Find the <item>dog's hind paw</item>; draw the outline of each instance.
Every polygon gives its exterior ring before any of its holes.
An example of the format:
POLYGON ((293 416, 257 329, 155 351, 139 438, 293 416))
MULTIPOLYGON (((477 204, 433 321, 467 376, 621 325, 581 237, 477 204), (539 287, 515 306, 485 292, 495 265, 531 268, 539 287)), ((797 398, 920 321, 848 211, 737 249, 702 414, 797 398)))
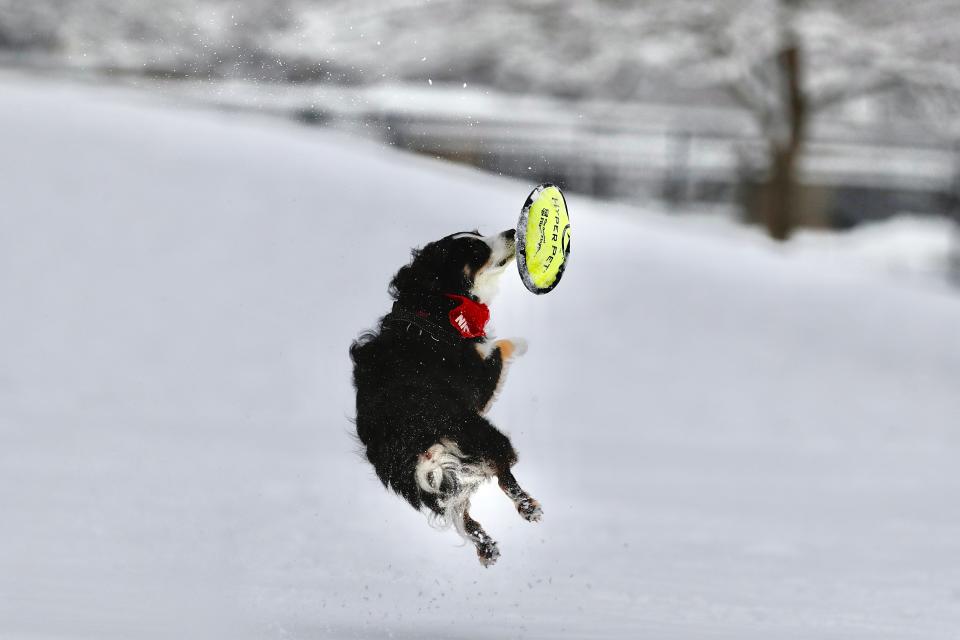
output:
POLYGON ((535 500, 531 498, 526 498, 517 503, 517 509, 522 518, 530 522, 540 522, 543 516, 543 511, 539 503, 535 500))
POLYGON ((500 555, 500 553, 496 543, 492 541, 477 546, 477 553, 480 563, 485 567, 489 567, 495 564, 500 555))

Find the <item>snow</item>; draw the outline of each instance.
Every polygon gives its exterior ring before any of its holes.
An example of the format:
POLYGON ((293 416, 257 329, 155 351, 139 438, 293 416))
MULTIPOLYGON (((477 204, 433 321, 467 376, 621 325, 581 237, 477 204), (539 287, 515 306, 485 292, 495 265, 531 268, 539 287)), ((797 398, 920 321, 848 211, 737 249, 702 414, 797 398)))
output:
MULTIPOLYGON (((386 6, 378 0, 241 0, 227 4, 219 0, 126 0, 122 4, 111 0, 0 0, 0 56, 25 63, 139 74, 301 81, 331 81, 344 84, 396 81, 482 84, 510 92, 549 93, 562 96, 661 99, 665 92, 675 94, 671 102, 688 103, 691 88, 734 82, 761 101, 772 98, 760 68, 779 44, 783 21, 802 39, 809 62, 804 68, 813 104, 849 94, 865 94, 887 85, 892 76, 910 84, 956 91, 960 77, 955 71, 957 14, 955 0, 918 0, 879 7, 876 2, 808 3, 785 12, 779 0, 730 0, 720 3, 680 0, 638 3, 589 0, 518 3, 511 0, 490 0, 480 3, 403 1, 386 6)), ((922 119, 948 125, 952 121, 937 110, 922 119)), ((699 102, 717 103, 717 96, 697 92, 699 102)))
POLYGON ((475 516, 501 544, 502 558, 492 570, 380 486, 352 441, 349 341, 387 309, 386 283, 413 246, 459 229, 499 230, 510 226, 531 186, 389 150, 370 142, 257 116, 161 106, 138 94, 5 76, 0 112, 0 514, 0 635, 4 638, 492 638, 954 638, 960 621, 960 470, 957 466, 960 358, 960 297, 937 287, 915 287, 808 252, 777 249, 754 234, 569 197, 574 226, 573 256, 560 288, 537 298, 509 278, 492 310, 499 336, 527 336, 531 349, 514 367, 492 415, 521 452, 516 477, 545 506, 542 524, 524 523, 493 486, 480 492, 475 516))
POLYGON ((800 230, 789 246, 790 251, 833 264, 840 270, 862 269, 886 274, 919 283, 945 283, 950 278, 951 262, 960 245, 960 227, 946 218, 903 215, 883 221, 864 224, 845 232, 837 233, 820 230, 800 230))

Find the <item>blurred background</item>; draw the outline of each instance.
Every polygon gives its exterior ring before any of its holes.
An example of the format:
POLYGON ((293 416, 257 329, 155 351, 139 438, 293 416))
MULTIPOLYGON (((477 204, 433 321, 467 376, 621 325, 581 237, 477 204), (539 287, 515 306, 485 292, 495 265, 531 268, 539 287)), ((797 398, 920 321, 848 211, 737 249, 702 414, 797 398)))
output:
POLYGON ((905 261, 946 273, 958 250, 946 251, 960 204, 960 48, 955 37, 960 7, 954 0, 895 2, 807 0, 660 1, 446 1, 168 0, 164 2, 88 0, 0 0, 0 63, 41 73, 69 74, 96 81, 130 84, 231 109, 254 110, 372 137, 390 145, 534 182, 550 180, 571 191, 606 199, 650 203, 674 213, 713 212, 763 226, 773 239, 786 240, 798 229, 844 229, 900 218, 872 236, 905 261), (906 257, 910 238, 918 255, 906 257))
POLYGON ((707 638, 957 638, 960 613, 960 0, 0 0, 0 638, 24 638, 707 638), (513 226, 529 190, 545 180, 564 187, 572 219, 573 252, 561 286, 546 296, 531 296, 510 271, 492 308, 494 335, 528 337, 531 351, 516 363, 491 415, 521 453, 515 475, 546 510, 539 526, 522 522, 494 486, 481 488, 470 511, 502 545, 498 566, 483 571, 473 553, 381 487, 353 441, 350 342, 390 308, 386 285, 415 247, 458 230, 498 231, 513 226))

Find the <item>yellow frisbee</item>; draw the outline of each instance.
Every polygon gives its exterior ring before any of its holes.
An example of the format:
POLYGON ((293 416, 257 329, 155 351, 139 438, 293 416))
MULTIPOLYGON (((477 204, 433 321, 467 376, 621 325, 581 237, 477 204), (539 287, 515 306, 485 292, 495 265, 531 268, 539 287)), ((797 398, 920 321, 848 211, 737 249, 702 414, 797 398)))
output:
POLYGON ((562 277, 570 251, 570 224, 565 198, 557 186, 543 183, 532 191, 522 209, 516 231, 517 253, 517 264, 523 284, 534 294, 544 294, 554 289, 562 277))

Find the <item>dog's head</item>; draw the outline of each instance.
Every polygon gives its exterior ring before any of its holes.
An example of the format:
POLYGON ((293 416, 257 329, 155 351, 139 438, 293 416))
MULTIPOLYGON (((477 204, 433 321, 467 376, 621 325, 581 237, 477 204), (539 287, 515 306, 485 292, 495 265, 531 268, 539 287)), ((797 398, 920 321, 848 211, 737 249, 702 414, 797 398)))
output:
POLYGON ((509 229, 498 234, 484 237, 477 231, 455 233, 428 244, 421 249, 413 251, 413 259, 409 264, 400 269, 391 282, 389 290, 394 299, 431 293, 452 293, 472 296, 484 303, 489 303, 498 290, 498 280, 511 260, 515 259, 515 230, 509 229))

